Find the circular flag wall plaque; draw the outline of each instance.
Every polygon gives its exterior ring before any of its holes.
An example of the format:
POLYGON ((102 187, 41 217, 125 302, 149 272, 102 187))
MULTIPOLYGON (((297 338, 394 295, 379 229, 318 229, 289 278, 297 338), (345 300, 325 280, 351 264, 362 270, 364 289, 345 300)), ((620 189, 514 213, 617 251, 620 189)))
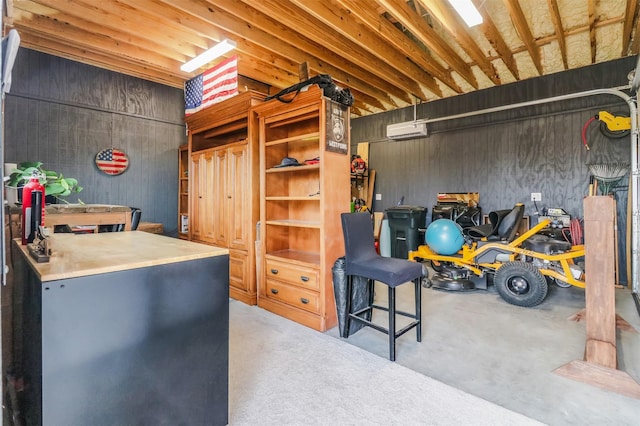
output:
POLYGON ((127 169, 129 162, 127 155, 121 150, 113 148, 103 149, 96 155, 95 162, 99 170, 109 175, 118 175, 123 173, 127 169))

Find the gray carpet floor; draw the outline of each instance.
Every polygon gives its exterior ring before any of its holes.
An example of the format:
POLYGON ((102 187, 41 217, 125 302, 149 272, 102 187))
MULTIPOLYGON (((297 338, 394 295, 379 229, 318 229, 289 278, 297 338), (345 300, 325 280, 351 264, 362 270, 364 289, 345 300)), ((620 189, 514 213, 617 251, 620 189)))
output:
POLYGON ((327 334, 320 333, 259 308, 230 300, 230 320, 229 425, 495 425, 536 425, 536 421, 421 374, 327 334))

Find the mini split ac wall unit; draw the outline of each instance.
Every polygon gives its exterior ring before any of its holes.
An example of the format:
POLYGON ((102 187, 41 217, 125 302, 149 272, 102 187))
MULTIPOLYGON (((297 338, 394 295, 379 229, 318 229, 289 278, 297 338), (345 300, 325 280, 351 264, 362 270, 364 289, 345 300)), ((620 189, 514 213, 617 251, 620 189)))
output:
POLYGON ((427 127, 426 123, 419 121, 408 121, 410 122, 405 122, 393 124, 387 126, 387 138, 393 140, 413 139, 427 136, 427 127))

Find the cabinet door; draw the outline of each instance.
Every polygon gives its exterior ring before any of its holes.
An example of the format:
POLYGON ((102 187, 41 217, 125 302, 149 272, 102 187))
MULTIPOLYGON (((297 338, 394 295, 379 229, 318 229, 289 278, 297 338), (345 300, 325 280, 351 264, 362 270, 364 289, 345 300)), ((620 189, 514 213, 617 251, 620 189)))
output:
POLYGON ((228 244, 229 212, 229 201, 231 196, 228 186, 228 157, 227 148, 215 150, 213 157, 213 169, 215 176, 212 181, 211 196, 214 201, 214 207, 212 213, 212 235, 214 244, 226 247, 228 244))
POLYGON ((200 166, 200 155, 193 155, 191 159, 190 168, 190 186, 189 190, 191 194, 190 201, 189 231, 190 239, 201 240, 200 209, 200 205, 199 201, 201 197, 199 166, 200 166))
POLYGON ((194 193, 198 195, 194 202, 193 217, 192 224, 193 228, 192 235, 192 239, 208 242, 213 242, 213 217, 214 207, 212 190, 215 180, 215 174, 213 156, 213 152, 206 152, 195 156, 193 161, 194 175, 193 185, 194 193))
POLYGON ((228 158, 229 156, 229 186, 228 190, 231 198, 229 205, 231 214, 229 216, 229 247, 237 249, 248 250, 250 244, 254 244, 250 239, 250 227, 254 225, 251 222, 251 198, 249 160, 248 145, 245 144, 229 148, 228 158))

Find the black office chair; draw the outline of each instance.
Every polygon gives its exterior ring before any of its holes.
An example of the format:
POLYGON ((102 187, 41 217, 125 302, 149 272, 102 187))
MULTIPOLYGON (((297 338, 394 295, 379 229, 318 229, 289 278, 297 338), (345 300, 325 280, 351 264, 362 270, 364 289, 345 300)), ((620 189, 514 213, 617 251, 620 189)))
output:
MULTIPOLYGON (((131 211, 131 231, 135 231, 137 228, 140 222, 142 212, 140 208, 134 207, 130 207, 131 211)), ((112 225, 100 225, 99 232, 122 232, 125 228, 125 224, 114 224, 112 225)))
POLYGON ((395 349, 396 339, 411 329, 416 327, 417 341, 421 342, 421 288, 422 264, 398 258, 382 257, 375 251, 372 221, 370 213, 342 213, 341 217, 345 247, 345 270, 347 277, 347 296, 345 338, 349 336, 350 321, 355 320, 384 333, 389 336, 389 357, 391 361, 395 361, 395 349), (373 295, 374 282, 378 281, 388 286, 388 306, 374 305, 372 296, 369 305, 352 313, 351 298, 354 276, 361 276, 368 279, 370 290, 369 294, 373 295), (415 288, 415 314, 396 310, 395 291, 398 286, 413 280, 415 288), (385 328, 365 318, 370 318, 374 308, 389 312, 389 327, 385 328), (406 316, 414 320, 400 330, 396 330, 396 314, 406 316))
POLYGON ((142 212, 140 208, 135 207, 131 207, 132 212, 131 225, 131 229, 132 231, 137 230, 137 228, 140 222, 142 212))

